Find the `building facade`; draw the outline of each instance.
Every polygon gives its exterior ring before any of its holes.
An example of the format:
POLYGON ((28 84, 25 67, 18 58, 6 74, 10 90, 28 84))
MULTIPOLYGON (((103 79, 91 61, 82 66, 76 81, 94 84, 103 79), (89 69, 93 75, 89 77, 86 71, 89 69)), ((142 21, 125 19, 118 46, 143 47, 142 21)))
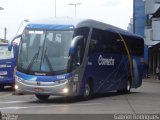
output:
POLYGON ((132 32, 131 28, 133 28, 133 33, 140 35, 143 37, 144 37, 145 42, 144 55, 144 74, 148 72, 152 74, 155 74, 155 70, 157 66, 160 66, 160 0, 133 0, 133 25, 131 21, 128 27, 128 31, 132 32), (131 26, 132 24, 132 27, 129 26, 131 26))
POLYGON ((145 14, 147 17, 146 22, 146 26, 144 32, 145 30, 145 43, 148 47, 149 48, 148 57, 149 73, 154 74, 155 74, 156 68, 158 66, 160 66, 160 43, 159 45, 160 41, 160 0, 146 0, 144 1, 145 5, 145 14))
MULTIPOLYGON (((145 2, 142 0, 133 0, 133 33, 136 34, 137 34, 143 37, 143 38, 145 37, 145 33, 144 31, 146 24, 146 22, 145 22, 147 18, 145 14, 145 2)), ((145 62, 144 67, 144 77, 148 72, 148 47, 145 43, 144 48, 144 64, 145 62)))

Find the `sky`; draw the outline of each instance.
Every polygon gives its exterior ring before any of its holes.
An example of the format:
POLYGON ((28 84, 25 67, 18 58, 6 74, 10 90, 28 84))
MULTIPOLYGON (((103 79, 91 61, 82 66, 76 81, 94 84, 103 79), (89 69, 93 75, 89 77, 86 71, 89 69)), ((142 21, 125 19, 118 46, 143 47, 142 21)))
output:
MULTIPOLYGON (((76 17, 79 18, 87 18, 96 20, 116 26, 126 30, 129 22, 133 15, 133 0, 56 0, 56 17, 75 17, 75 7, 72 5, 68 5, 71 3, 82 3, 79 5, 77 5, 76 10, 76 17)), ((28 22, 24 22, 24 20, 34 21, 35 20, 46 18, 50 18, 55 17, 55 0, 0 0, 0 7, 4 7, 4 10, 0 10, 0 38, 4 38, 4 29, 6 26, 7 30, 7 39, 10 39, 16 35, 18 31, 18 34, 22 33, 22 32, 24 28, 28 22)))

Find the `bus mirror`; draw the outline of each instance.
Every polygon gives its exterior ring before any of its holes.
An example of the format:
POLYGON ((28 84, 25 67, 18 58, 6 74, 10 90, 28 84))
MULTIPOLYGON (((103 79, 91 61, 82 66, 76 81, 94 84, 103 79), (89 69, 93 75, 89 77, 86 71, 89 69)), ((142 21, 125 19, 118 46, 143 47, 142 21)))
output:
POLYGON ((76 47, 79 41, 83 40, 83 36, 79 35, 81 36, 78 36, 74 37, 71 43, 71 48, 70 46, 69 54, 71 54, 75 53, 76 49, 76 47))
POLYGON ((14 40, 15 40, 22 37, 21 33, 20 35, 18 35, 15 37, 11 39, 11 41, 8 46, 8 51, 11 51, 12 49, 14 40))

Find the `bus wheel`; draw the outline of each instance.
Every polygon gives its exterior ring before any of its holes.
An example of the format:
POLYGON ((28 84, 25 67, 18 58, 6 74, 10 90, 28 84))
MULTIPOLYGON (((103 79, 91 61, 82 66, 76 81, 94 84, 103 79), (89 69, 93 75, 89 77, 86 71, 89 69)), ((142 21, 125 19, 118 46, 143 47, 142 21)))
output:
POLYGON ((124 92, 125 93, 130 93, 131 88, 131 84, 130 80, 128 80, 125 87, 124 92))
POLYGON ((85 86, 85 88, 83 96, 84 99, 87 100, 90 98, 91 94, 91 86, 88 82, 85 86))
POLYGON ((125 85, 125 88, 123 89, 117 90, 118 93, 123 94, 130 93, 131 87, 131 82, 128 80, 125 85))
POLYGON ((43 95, 35 94, 35 95, 38 99, 43 101, 48 99, 50 95, 43 95))

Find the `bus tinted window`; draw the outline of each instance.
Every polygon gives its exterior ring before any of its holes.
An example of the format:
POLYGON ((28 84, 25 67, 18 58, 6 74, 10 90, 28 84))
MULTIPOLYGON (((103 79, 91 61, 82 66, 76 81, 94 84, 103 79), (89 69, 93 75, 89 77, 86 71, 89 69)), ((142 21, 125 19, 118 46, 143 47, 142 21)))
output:
POLYGON ((77 55, 78 55, 80 56, 76 56, 79 58, 76 58, 80 60, 76 62, 78 62, 81 63, 83 59, 85 50, 86 44, 88 37, 89 32, 89 28, 85 27, 81 27, 83 28, 77 28, 74 33, 74 36, 73 37, 81 35, 83 36, 83 40, 80 40, 80 41, 77 46, 77 55))
POLYGON ((131 55, 136 56, 142 56, 144 52, 144 44, 142 39, 138 39, 140 38, 135 39, 131 37, 125 36, 122 37, 125 39, 125 40, 129 49, 131 55))
POLYGON ((90 48, 90 52, 89 52, 90 54, 96 52, 112 53, 115 54, 126 54, 123 43, 120 39, 118 35, 119 34, 114 33, 104 30, 93 29, 92 35, 91 37, 90 48))
POLYGON ((80 35, 82 35, 86 40, 88 38, 89 30, 89 28, 87 27, 83 27, 75 29, 75 31, 73 37, 80 35))
MULTIPOLYGON (((124 43, 122 39, 118 33, 105 30, 103 30, 93 29, 93 30, 90 43, 90 47, 89 54, 91 54, 95 52, 111 53, 114 54, 122 54, 126 55, 127 54, 126 49, 124 43)), ((144 44, 142 39, 138 38, 135 39, 135 38, 124 35, 121 35, 123 38, 128 48, 131 55, 135 56, 139 56, 143 55, 144 49, 143 44, 144 44)))
POLYGON ((71 65, 70 69, 74 70, 75 68, 76 70, 78 63, 80 66, 82 62, 84 57, 85 50, 88 37, 89 32, 89 28, 85 27, 81 27, 83 28, 79 28, 75 29, 74 33, 73 38, 77 36, 82 36, 84 37, 80 40, 78 42, 75 47, 76 48, 76 52, 72 55, 71 65))

